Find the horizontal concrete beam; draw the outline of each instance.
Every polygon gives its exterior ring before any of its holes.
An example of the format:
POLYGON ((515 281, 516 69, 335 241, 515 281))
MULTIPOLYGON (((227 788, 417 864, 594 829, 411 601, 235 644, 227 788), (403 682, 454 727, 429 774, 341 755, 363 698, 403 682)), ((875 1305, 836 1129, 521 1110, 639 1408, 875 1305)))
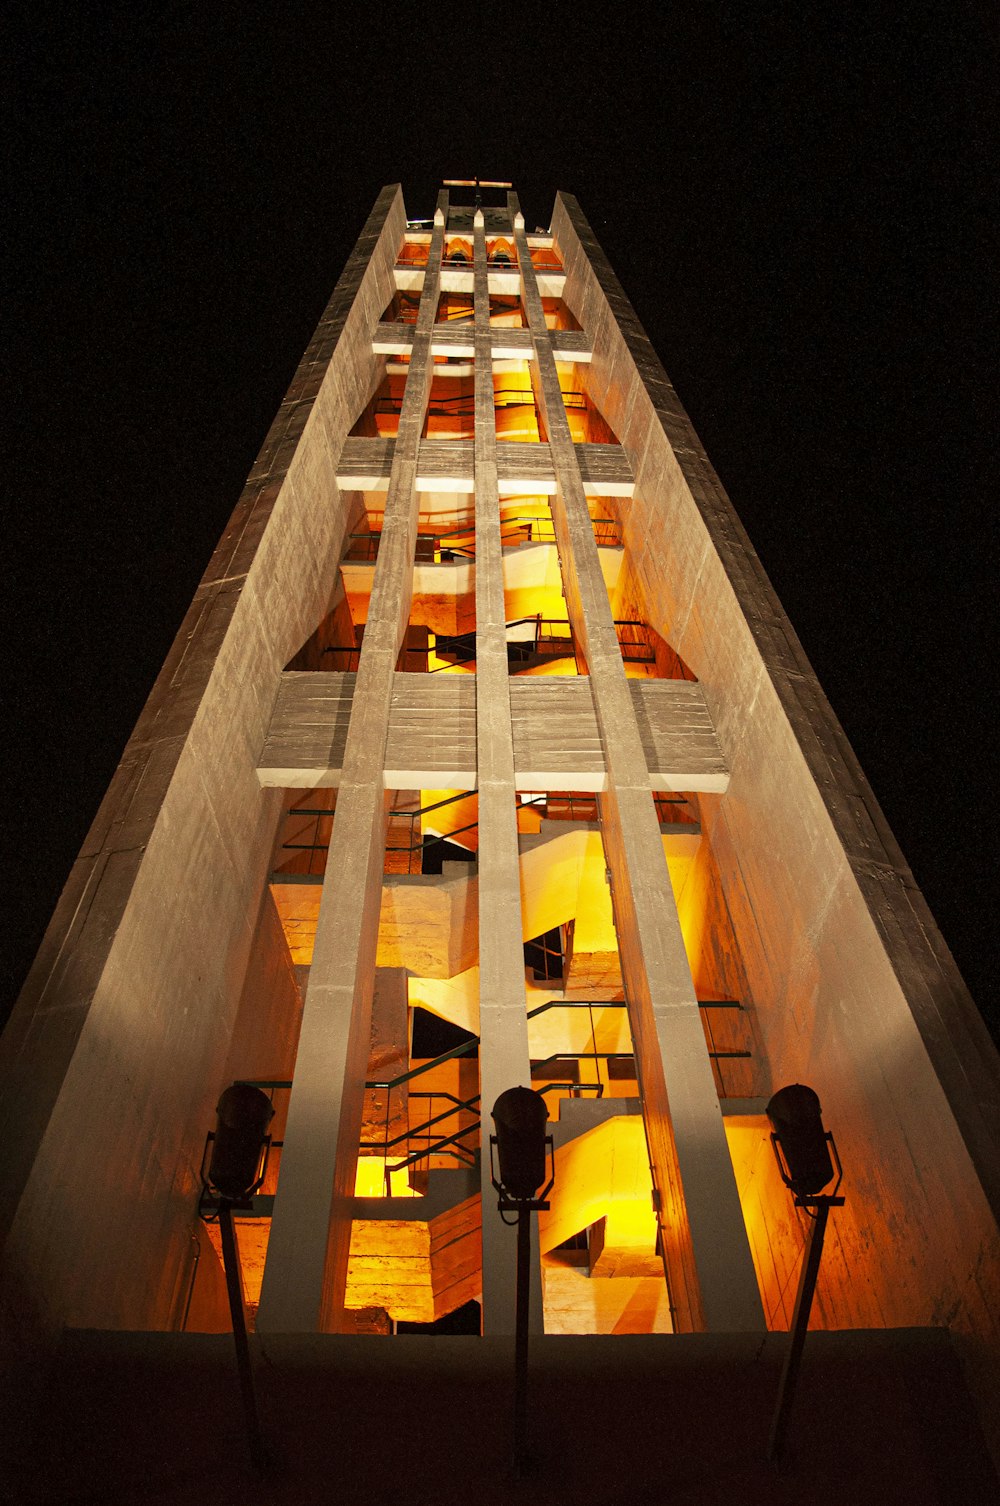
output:
MULTIPOLYGON (((493 294, 513 296, 521 292, 521 278, 516 266, 508 270, 490 270, 488 274, 488 291, 493 294)), ((473 272, 471 266, 467 269, 445 266, 441 272, 440 287, 443 292, 473 293, 473 272)), ((424 269, 412 264, 399 264, 394 269, 394 277, 397 290, 415 292, 423 290, 424 269)), ((566 273, 539 269, 536 274, 539 290, 542 297, 562 297, 566 281, 566 273)))
MULTIPOLYGON (((470 318, 470 323, 452 322, 435 326, 431 338, 431 355, 474 358, 474 328, 470 318)), ((495 327, 491 331, 491 356, 493 361, 532 359, 532 337, 530 329, 495 327)), ((556 361, 587 363, 592 360, 591 341, 586 332, 578 330, 554 330, 549 332, 556 361)), ((377 326, 372 343, 373 353, 391 355, 409 355, 413 342, 413 326, 394 322, 382 322, 377 326)))
MULTIPOLYGON (((435 675, 399 673, 395 675, 385 758, 385 788, 475 788, 477 780, 476 675, 449 672, 435 675)), ((516 777, 519 789, 600 791, 606 788, 606 770, 588 677, 512 677, 510 691, 516 777)), ((282 678, 257 771, 261 785, 300 788, 333 787, 339 785, 356 675, 337 672, 286 672, 282 678)), ((629 680, 652 791, 725 792, 729 775, 700 686, 687 681, 629 680)))
MULTIPOLYGON (((418 449, 416 491, 474 493, 474 448, 472 440, 421 440, 418 449)), ((497 442, 498 485, 501 496, 553 494, 557 486, 548 443, 497 442)), ((345 441, 336 472, 340 490, 387 491, 395 445, 394 439, 353 437, 345 441)), ((635 481, 625 451, 618 445, 579 444, 576 449, 586 495, 632 497, 635 481)))

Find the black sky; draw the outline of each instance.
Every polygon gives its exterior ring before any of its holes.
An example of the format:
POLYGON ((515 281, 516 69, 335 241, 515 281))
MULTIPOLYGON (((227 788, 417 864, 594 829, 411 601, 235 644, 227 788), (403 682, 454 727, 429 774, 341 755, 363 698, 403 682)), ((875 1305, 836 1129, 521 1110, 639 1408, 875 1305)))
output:
POLYGON ((980 1005, 997 1028, 995 580, 1000 563, 995 517, 994 389, 996 32, 992 10, 971 5, 751 6, 692 2, 658 8, 570 6, 105 5, 71 19, 61 7, 25 7, 7 52, 12 250, 7 299, 4 689, 8 792, 3 850, 5 924, 11 929, 4 995, 16 993, 84 834, 313 327, 382 183, 402 180, 410 214, 429 214, 442 176, 512 177, 531 226, 547 223, 556 188, 576 192, 637 309, 774 583, 980 1005))

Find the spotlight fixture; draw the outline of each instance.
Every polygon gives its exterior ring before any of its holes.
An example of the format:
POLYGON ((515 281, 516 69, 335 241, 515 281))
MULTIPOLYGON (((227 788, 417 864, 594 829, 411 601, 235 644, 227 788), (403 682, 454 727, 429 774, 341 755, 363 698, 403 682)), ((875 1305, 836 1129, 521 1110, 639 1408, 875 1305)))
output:
POLYGON ((527 1390, 527 1367, 530 1279, 530 1213, 548 1209, 547 1196, 554 1182, 554 1158, 553 1137, 544 1132, 549 1112, 541 1093, 519 1085, 503 1092, 495 1101, 492 1113, 496 1132, 490 1139, 492 1185, 498 1194, 498 1211, 506 1224, 508 1211, 516 1213, 517 1235, 517 1259, 513 1462, 515 1474, 521 1476, 526 1470, 527 1390), (494 1165, 494 1149, 499 1166, 499 1175, 494 1165))
POLYGON ((781 1178, 793 1194, 795 1206, 804 1209, 811 1221, 767 1452, 769 1460, 777 1461, 781 1455, 811 1311, 830 1208, 844 1205, 844 1197, 837 1196, 844 1173, 832 1134, 824 1128, 819 1096, 807 1085, 795 1083, 778 1090, 768 1102, 766 1113, 772 1128, 771 1141, 781 1178), (823 1193, 836 1174, 836 1182, 831 1193, 823 1193))

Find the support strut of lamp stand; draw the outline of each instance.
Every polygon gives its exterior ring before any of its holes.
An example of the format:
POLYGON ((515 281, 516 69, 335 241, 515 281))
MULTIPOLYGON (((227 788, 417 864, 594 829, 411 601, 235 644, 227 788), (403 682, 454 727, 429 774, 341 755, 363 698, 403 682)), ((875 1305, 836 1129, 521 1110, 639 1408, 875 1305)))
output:
POLYGON ((527 1467, 527 1368, 530 1292, 530 1213, 549 1209, 547 1198, 554 1182, 554 1138, 544 1132, 549 1113, 542 1095, 526 1087, 514 1087, 499 1095, 491 1112, 497 1133, 490 1136, 491 1182, 498 1195, 498 1209, 505 1224, 511 1221, 504 1215, 515 1212, 517 1225, 517 1257, 513 1433, 513 1464, 516 1477, 523 1475, 527 1467), (500 1168, 494 1165, 494 1150, 500 1168))
POLYGON ((838 1194, 844 1173, 832 1133, 824 1129, 819 1096, 806 1085, 793 1084, 774 1093, 765 1110, 773 1131, 770 1137, 780 1175, 793 1194, 794 1205, 804 1209, 812 1221, 808 1237, 767 1451, 767 1460, 777 1463, 781 1458, 814 1296, 830 1209, 844 1205, 846 1199, 838 1194), (836 1180, 832 1193, 823 1193, 836 1174, 836 1180))
POLYGON ((263 1473, 270 1461, 259 1420, 247 1330, 243 1285, 232 1213, 252 1210, 251 1198, 264 1181, 271 1142, 267 1130, 275 1110, 269 1098, 260 1088, 238 1083, 224 1090, 218 1102, 216 1131, 207 1138, 205 1156, 212 1147, 208 1169, 202 1171, 203 1190, 199 1206, 200 1216, 206 1221, 218 1220, 249 1454, 254 1468, 263 1473))

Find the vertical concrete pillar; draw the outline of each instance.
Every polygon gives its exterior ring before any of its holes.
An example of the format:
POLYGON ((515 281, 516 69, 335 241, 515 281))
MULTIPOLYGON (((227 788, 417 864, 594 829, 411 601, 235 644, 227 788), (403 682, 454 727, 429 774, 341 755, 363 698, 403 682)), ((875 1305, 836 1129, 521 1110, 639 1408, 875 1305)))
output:
MULTIPOLYGON (((512 1333, 515 1325, 516 1231, 501 1222, 490 1178, 489 1137, 492 1105, 503 1090, 516 1085, 531 1086, 527 1028, 514 765, 507 657, 486 241, 483 212, 478 210, 474 227, 476 656, 479 873, 480 1084, 482 1115, 482 1230, 483 1326, 485 1334, 512 1333)), ((531 1311, 533 1328, 543 1329, 536 1218, 531 1311)))
POLYGON ((764 1328, 764 1318, 717 1096, 664 855, 648 775, 589 512, 516 195, 509 195, 525 305, 533 340, 535 389, 547 430, 556 479, 552 508, 570 622, 588 668, 607 772, 607 789, 600 799, 603 838, 611 880, 617 932, 643 1104, 666 1271, 678 1330, 732 1331, 764 1328))
POLYGON ((431 335, 438 303, 448 195, 440 194, 402 404, 367 623, 357 675, 289 1106, 280 1175, 258 1315, 258 1329, 273 1332, 331 1331, 342 1326, 356 1168, 370 1043, 372 1004, 388 810, 384 781, 384 761, 393 679, 411 605, 418 511, 415 484, 418 447, 432 375, 431 335))

